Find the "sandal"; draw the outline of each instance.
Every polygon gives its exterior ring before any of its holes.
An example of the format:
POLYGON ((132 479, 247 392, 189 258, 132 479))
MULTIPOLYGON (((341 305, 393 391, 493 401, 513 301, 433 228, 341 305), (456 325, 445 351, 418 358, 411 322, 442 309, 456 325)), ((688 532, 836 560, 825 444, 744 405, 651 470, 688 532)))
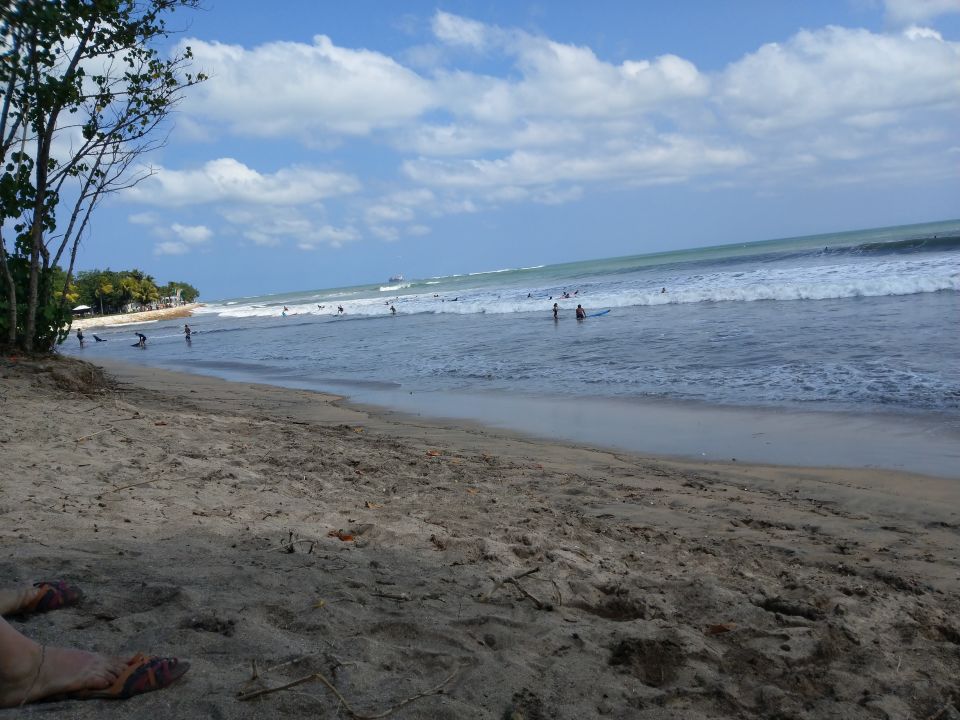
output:
POLYGON ((100 690, 87 690, 69 694, 72 699, 125 699, 136 695, 166 688, 186 673, 190 666, 188 662, 179 661, 175 658, 148 657, 140 653, 130 660, 127 667, 110 687, 100 690))
POLYGON ((42 581, 33 584, 39 591, 36 596, 17 610, 16 614, 43 613, 78 604, 84 598, 81 590, 65 581, 42 581))

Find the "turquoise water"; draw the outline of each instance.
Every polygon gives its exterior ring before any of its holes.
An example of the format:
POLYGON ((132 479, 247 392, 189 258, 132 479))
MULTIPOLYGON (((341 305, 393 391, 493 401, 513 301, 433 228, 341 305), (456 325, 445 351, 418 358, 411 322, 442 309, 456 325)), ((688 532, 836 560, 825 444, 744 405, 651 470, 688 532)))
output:
MULTIPOLYGON (((89 344, 82 353, 184 370, 343 393, 410 392, 493 392, 542 397, 644 399, 740 406, 870 413, 885 412, 960 419, 960 220, 527 268, 499 268, 468 274, 232 299, 210 303, 190 321, 195 333, 189 346, 183 339, 181 323, 157 323, 136 328, 150 337, 146 350, 131 348, 133 328, 121 327, 95 331, 110 342, 89 344), (579 303, 591 313, 610 309, 610 313, 578 323, 573 312, 579 303), (560 306, 557 321, 550 312, 554 301, 560 306)), ((67 352, 80 351, 68 340, 67 352)))

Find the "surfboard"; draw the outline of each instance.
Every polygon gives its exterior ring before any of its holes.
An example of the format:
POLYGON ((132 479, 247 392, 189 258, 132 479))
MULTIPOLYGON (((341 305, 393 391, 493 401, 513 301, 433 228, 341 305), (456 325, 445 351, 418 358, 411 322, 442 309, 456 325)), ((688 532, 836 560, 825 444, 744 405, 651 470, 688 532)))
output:
POLYGON ((596 317, 605 315, 609 313, 611 309, 607 309, 594 313, 588 314, 587 317, 596 317))

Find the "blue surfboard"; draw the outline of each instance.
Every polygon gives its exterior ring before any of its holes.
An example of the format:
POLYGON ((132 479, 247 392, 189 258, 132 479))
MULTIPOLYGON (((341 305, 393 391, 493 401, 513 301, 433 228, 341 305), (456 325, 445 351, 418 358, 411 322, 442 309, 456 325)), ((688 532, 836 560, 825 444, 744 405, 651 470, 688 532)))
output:
POLYGON ((605 315, 609 313, 611 309, 607 309, 598 312, 587 315, 587 317, 596 317, 605 315))

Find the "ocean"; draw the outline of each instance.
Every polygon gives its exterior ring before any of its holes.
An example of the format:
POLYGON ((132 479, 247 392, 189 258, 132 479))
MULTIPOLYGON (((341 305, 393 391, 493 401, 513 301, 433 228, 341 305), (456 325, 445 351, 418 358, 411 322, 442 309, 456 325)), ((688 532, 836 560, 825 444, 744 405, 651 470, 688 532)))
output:
POLYGON ((332 392, 359 402, 407 411, 467 418, 553 436, 557 430, 525 423, 518 399, 574 408, 602 404, 726 408, 864 416, 881 415, 959 429, 960 423, 960 226, 960 220, 524 268, 513 268, 209 302, 189 320, 195 334, 187 344, 179 320, 95 330, 108 343, 90 343, 81 351, 72 337, 62 345, 65 351, 227 378, 332 392), (504 400, 500 420, 482 409, 493 397, 504 400), (149 337, 146 349, 131 347, 136 329, 149 337), (573 312, 581 304, 590 317, 578 323, 573 312))

